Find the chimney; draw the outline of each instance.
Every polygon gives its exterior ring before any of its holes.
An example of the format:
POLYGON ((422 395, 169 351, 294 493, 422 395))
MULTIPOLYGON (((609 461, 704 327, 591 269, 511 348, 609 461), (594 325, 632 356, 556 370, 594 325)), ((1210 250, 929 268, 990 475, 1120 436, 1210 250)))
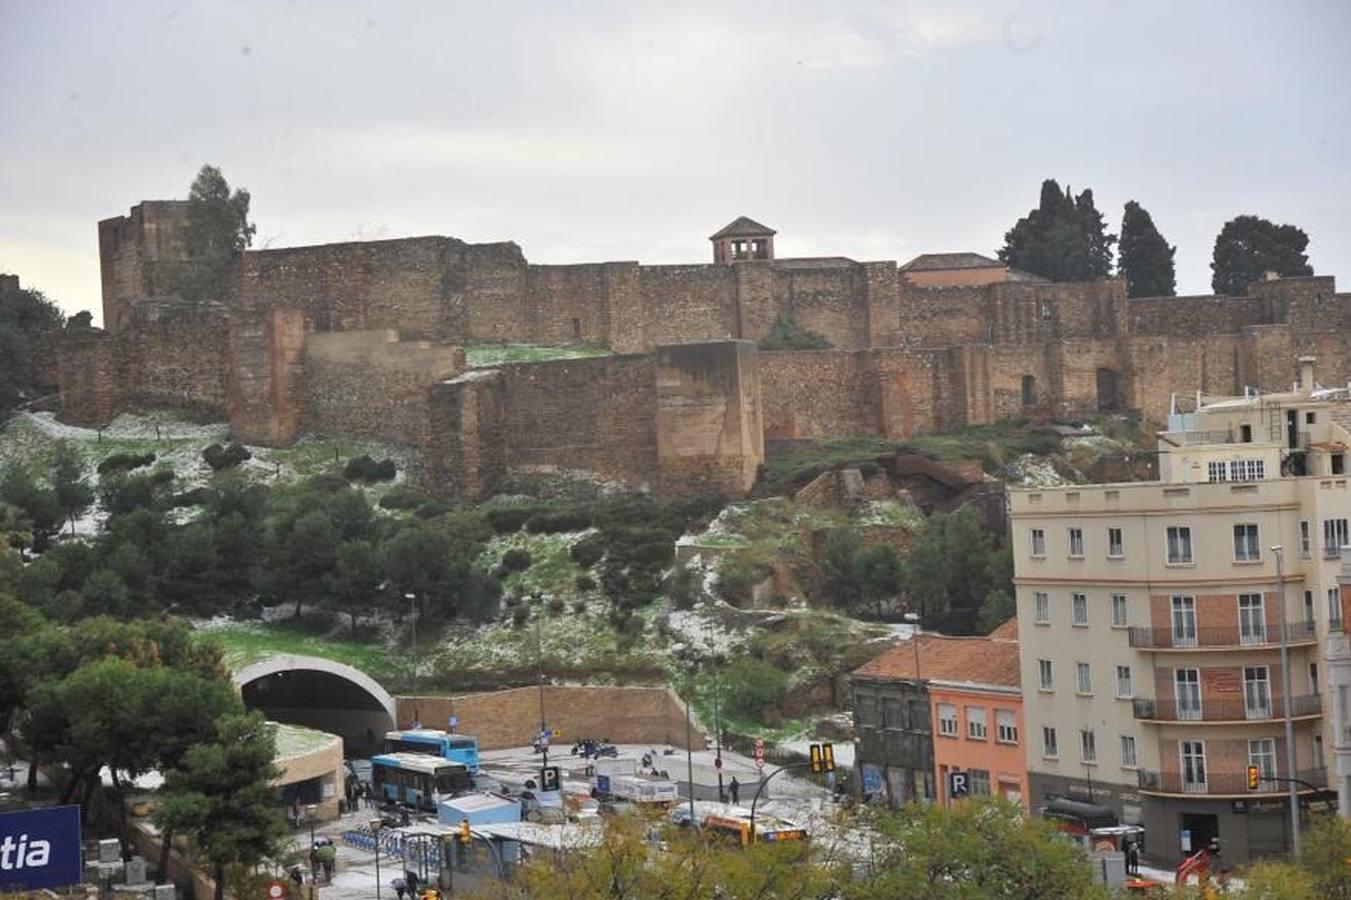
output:
POLYGON ((1316 357, 1312 356, 1302 356, 1298 358, 1299 370, 1299 389, 1302 394, 1311 394, 1315 387, 1314 373, 1316 357))

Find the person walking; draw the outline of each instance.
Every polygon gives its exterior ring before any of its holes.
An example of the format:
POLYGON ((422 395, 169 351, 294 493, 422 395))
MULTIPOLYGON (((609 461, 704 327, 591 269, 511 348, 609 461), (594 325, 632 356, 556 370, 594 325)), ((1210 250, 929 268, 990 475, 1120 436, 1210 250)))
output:
POLYGON ((1131 840, 1128 845, 1126 856, 1127 870, 1127 874, 1138 877, 1140 873, 1139 868, 1139 841, 1131 840))
POLYGON ((740 783, 734 775, 728 785, 728 789, 732 805, 738 804, 739 800, 739 795, 740 783))
POLYGON ((398 900, 405 900, 408 890, 408 886, 405 880, 401 877, 396 877, 390 882, 395 892, 398 900))

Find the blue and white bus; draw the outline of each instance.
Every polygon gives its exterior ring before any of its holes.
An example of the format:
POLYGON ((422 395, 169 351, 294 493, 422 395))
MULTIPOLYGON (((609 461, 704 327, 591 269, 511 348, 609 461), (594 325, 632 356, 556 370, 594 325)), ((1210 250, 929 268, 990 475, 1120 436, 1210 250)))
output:
POLYGON ((446 760, 463 764, 472 775, 479 772, 479 754, 477 738, 467 735, 460 735, 437 729, 413 729, 386 732, 383 753, 407 753, 431 755, 446 760))
POLYGON ((465 764, 439 759, 426 753, 392 752, 371 757, 373 788, 382 800, 435 811, 440 800, 470 790, 472 784, 470 775, 465 764))

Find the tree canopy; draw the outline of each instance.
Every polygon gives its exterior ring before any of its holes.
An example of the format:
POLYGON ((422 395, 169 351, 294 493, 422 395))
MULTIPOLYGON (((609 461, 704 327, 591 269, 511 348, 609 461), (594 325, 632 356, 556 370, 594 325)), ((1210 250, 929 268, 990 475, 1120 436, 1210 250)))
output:
POLYGON ((1212 289, 1218 294, 1237 296, 1245 295, 1249 285, 1261 279, 1265 272, 1270 271, 1282 276, 1306 276, 1314 274, 1306 253, 1309 238, 1303 230, 1290 224, 1277 225, 1269 220, 1251 215, 1240 215, 1225 224, 1216 239, 1212 259, 1212 289))
POLYGON ((1176 246, 1170 246, 1157 229, 1149 212, 1133 199, 1125 204, 1120 237, 1120 274, 1126 279, 1128 297, 1173 296, 1176 292, 1174 257, 1176 246))
POLYGON ((1004 246, 998 253, 1000 260, 1013 267, 1056 281, 1083 281, 1109 277, 1112 269, 1114 236, 1106 232, 1102 214, 1095 208, 1092 189, 1086 189, 1076 196, 1068 186, 1062 191, 1056 180, 1047 179, 1042 185, 1039 205, 1022 218, 1006 233, 1004 246))
POLYGON ((33 387, 33 361, 43 335, 59 330, 64 325, 64 316, 56 305, 40 291, 18 287, 16 282, 0 280, 0 420, 4 419, 20 401, 31 395, 33 387))
POLYGON ((195 301, 222 300, 229 294, 235 264, 241 252, 250 245, 256 229, 248 218, 251 197, 247 189, 232 190, 219 168, 204 164, 190 187, 183 246, 188 260, 170 274, 170 286, 186 299, 195 301))

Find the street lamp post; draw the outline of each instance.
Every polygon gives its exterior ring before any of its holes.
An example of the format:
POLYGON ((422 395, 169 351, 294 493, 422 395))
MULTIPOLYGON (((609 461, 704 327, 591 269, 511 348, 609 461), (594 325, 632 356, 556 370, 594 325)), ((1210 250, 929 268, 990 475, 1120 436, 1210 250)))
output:
POLYGON ((697 827, 694 802, 694 787, 692 757, 692 742, 691 705, 693 696, 692 673, 692 662, 687 662, 686 675, 685 722, 685 732, 687 751, 687 775, 689 794, 689 806, 690 828, 697 827))
POLYGON ((715 764, 718 782, 718 794, 720 804, 726 800, 724 790, 721 736, 720 703, 720 670, 714 646, 713 634, 714 630, 712 622, 705 622, 705 631, 711 657, 715 663, 713 672, 714 678, 715 748, 716 755, 715 764))
POLYGON ((305 808, 306 816, 309 824, 311 857, 312 879, 316 876, 313 853, 315 846, 315 820, 318 808, 316 804, 307 804, 305 808))
POLYGON ((1286 612, 1282 544, 1270 547, 1276 559, 1278 610, 1278 627, 1280 631, 1280 649, 1283 691, 1283 717, 1288 775, 1288 790, 1290 811, 1292 850, 1294 857, 1298 858, 1300 850, 1300 827, 1296 762, 1291 702, 1291 689, 1292 685, 1286 612))
POLYGON ((416 593, 406 593, 404 598, 410 602, 410 637, 412 661, 412 672, 413 692, 416 697, 418 693, 418 654, 416 630, 416 620, 417 614, 416 593))
POLYGON ((538 740, 542 748, 542 768, 548 768, 548 760, 550 737, 547 733, 545 702, 545 677, 543 665, 542 642, 542 634, 539 616, 540 612, 542 596, 537 592, 531 596, 535 603, 534 613, 537 659, 537 674, 539 697, 540 725, 538 740))
POLYGON ((376 891, 376 900, 380 900, 381 892, 380 857, 380 831, 383 821, 377 818, 370 820, 369 825, 374 838, 376 891))

